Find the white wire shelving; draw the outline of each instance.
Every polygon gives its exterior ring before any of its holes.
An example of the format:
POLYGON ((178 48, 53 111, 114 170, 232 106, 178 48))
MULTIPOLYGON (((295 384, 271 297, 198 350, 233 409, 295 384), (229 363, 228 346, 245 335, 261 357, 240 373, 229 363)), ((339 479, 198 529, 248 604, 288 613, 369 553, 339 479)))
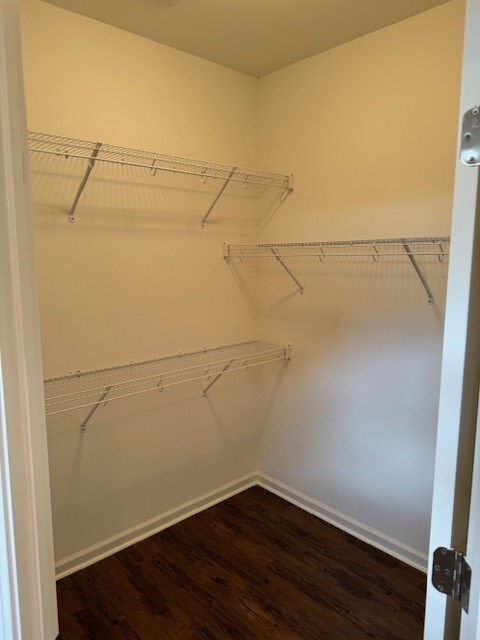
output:
POLYGON ((293 176, 193 159, 152 152, 120 147, 100 142, 94 142, 46 133, 30 132, 28 139, 30 153, 62 157, 67 161, 72 157, 86 161, 85 172, 68 213, 70 222, 75 222, 75 211, 92 172, 97 163, 108 163, 144 169, 153 177, 163 174, 179 174, 197 178, 204 183, 211 180, 217 185, 217 191, 201 221, 202 227, 207 224, 210 215, 230 183, 240 183, 245 190, 251 186, 258 198, 267 188, 278 189, 280 201, 284 201, 293 190, 293 176))
POLYGON ((244 371, 257 366, 281 362, 288 362, 291 358, 291 347, 263 341, 250 341, 140 362, 135 362, 103 369, 75 373, 44 380, 46 412, 47 416, 89 407, 89 412, 81 424, 81 431, 85 432, 87 424, 99 407, 115 400, 151 392, 161 392, 166 388, 181 384, 198 380, 204 380, 204 398, 218 380, 225 374, 237 371, 244 371))
POLYGON ((434 297, 430 286, 417 258, 434 258, 442 262, 449 257, 450 238, 446 236, 441 237, 428 237, 333 241, 319 242, 270 243, 254 244, 224 244, 224 259, 231 261, 250 259, 269 259, 277 261, 298 288, 299 293, 304 294, 304 287, 295 273, 295 269, 287 260, 297 258, 314 258, 324 263, 332 259, 352 258, 373 260, 375 262, 396 258, 409 260, 427 295, 428 304, 434 304, 434 297))

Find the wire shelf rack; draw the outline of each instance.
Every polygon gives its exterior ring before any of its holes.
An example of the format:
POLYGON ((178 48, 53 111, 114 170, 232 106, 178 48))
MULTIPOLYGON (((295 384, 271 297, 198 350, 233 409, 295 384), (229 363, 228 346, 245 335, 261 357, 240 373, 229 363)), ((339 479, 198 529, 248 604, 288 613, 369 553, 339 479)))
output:
POLYGON ((253 367, 290 360, 292 348, 263 341, 250 341, 140 362, 135 362, 103 369, 75 373, 44 380, 46 412, 47 416, 83 408, 91 408, 81 425, 81 432, 85 431, 88 422, 99 407, 115 400, 155 391, 161 392, 166 388, 192 381, 203 380, 205 385, 203 393, 204 397, 213 386, 223 375, 236 371, 245 371, 253 367))
POLYGON ((304 289, 292 266, 287 260, 295 258, 315 258, 321 262, 327 261, 331 259, 352 258, 373 260, 374 262, 394 258, 408 259, 426 291, 428 304, 433 304, 434 300, 433 294, 417 258, 435 258, 441 262, 448 258, 450 246, 450 237, 446 236, 426 237, 330 241, 320 242, 267 243, 255 244, 224 244, 224 258, 231 261, 249 259, 275 259, 297 286, 299 293, 304 293, 304 289))
POLYGON ((62 157, 66 160, 75 158, 87 161, 84 175, 69 211, 69 220, 74 223, 76 208, 96 163, 107 163, 145 169, 154 177, 161 174, 179 174, 197 178, 204 183, 208 180, 219 181, 216 195, 202 219, 202 225, 205 226, 212 211, 230 183, 240 183, 245 189, 252 185, 257 188, 254 192, 259 197, 268 187, 279 190, 282 201, 293 191, 293 176, 254 169, 246 168, 158 153, 121 147, 99 142, 94 142, 46 133, 30 132, 28 138, 30 153, 62 157))

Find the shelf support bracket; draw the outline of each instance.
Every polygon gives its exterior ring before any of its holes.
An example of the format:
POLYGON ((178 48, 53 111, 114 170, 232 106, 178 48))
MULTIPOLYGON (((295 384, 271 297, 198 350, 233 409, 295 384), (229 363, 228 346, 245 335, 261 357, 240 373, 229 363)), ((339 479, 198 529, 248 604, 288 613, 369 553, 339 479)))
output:
POLYGON ((401 242, 404 249, 424 288, 427 294, 427 300, 428 304, 433 304, 434 300, 434 296, 422 271, 407 241, 404 238, 401 242))
POLYGON ((445 254, 442 243, 438 243, 439 251, 438 255, 437 255, 439 262, 443 262, 445 257, 445 254))
POLYGON ((273 254, 278 262, 280 263, 283 268, 298 287, 300 295, 304 293, 304 289, 302 285, 292 272, 287 266, 284 262, 276 249, 272 248, 270 249, 273 254))
POLYGON ((220 190, 209 207, 202 221, 202 227, 205 227, 209 216, 228 185, 230 181, 234 175, 238 167, 233 167, 229 175, 224 182, 220 190))
POLYGON ((110 385, 100 397, 97 402, 92 408, 82 423, 81 422, 80 430, 81 434, 86 432, 86 427, 88 423, 107 396, 110 391, 112 387, 110 385))
POLYGON ((90 174, 94 166, 99 152, 102 145, 102 143, 97 142, 93 150, 85 173, 81 183, 78 189, 72 206, 69 211, 68 217, 70 222, 75 222, 75 211, 81 196, 90 176, 90 174))
POLYGON ((294 190, 294 175, 292 174, 291 173, 286 181, 285 188, 283 192, 280 197, 280 203, 284 203, 287 198, 294 190))
POLYGON ((204 390, 203 395, 204 398, 206 398, 207 393, 209 390, 220 378, 228 369, 232 364, 233 364, 234 360, 231 360, 222 370, 221 372, 216 375, 214 379, 210 382, 204 390))

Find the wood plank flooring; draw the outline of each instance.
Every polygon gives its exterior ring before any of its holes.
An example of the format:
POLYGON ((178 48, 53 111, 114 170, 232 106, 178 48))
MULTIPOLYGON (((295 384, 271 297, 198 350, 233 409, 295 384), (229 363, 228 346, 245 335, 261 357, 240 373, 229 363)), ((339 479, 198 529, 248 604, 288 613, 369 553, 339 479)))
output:
POLYGON ((422 633, 426 579, 424 575, 258 487, 254 487, 230 499, 58 582, 60 640, 367 640, 421 640, 422 633))

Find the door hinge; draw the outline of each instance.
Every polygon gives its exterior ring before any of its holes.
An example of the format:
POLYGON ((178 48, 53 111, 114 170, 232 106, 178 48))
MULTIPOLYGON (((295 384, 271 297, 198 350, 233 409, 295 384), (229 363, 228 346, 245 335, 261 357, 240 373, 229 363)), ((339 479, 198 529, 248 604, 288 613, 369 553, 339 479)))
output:
POLYGON ((470 166, 475 166, 480 165, 480 107, 476 106, 468 110, 463 116, 462 129, 462 137, 460 147, 460 159, 463 164, 470 166))
POLYGON ((468 613, 469 607, 471 576, 471 569, 462 553, 454 549, 449 549, 440 547, 435 550, 433 557, 432 584, 439 591, 461 603, 463 609, 468 613))

